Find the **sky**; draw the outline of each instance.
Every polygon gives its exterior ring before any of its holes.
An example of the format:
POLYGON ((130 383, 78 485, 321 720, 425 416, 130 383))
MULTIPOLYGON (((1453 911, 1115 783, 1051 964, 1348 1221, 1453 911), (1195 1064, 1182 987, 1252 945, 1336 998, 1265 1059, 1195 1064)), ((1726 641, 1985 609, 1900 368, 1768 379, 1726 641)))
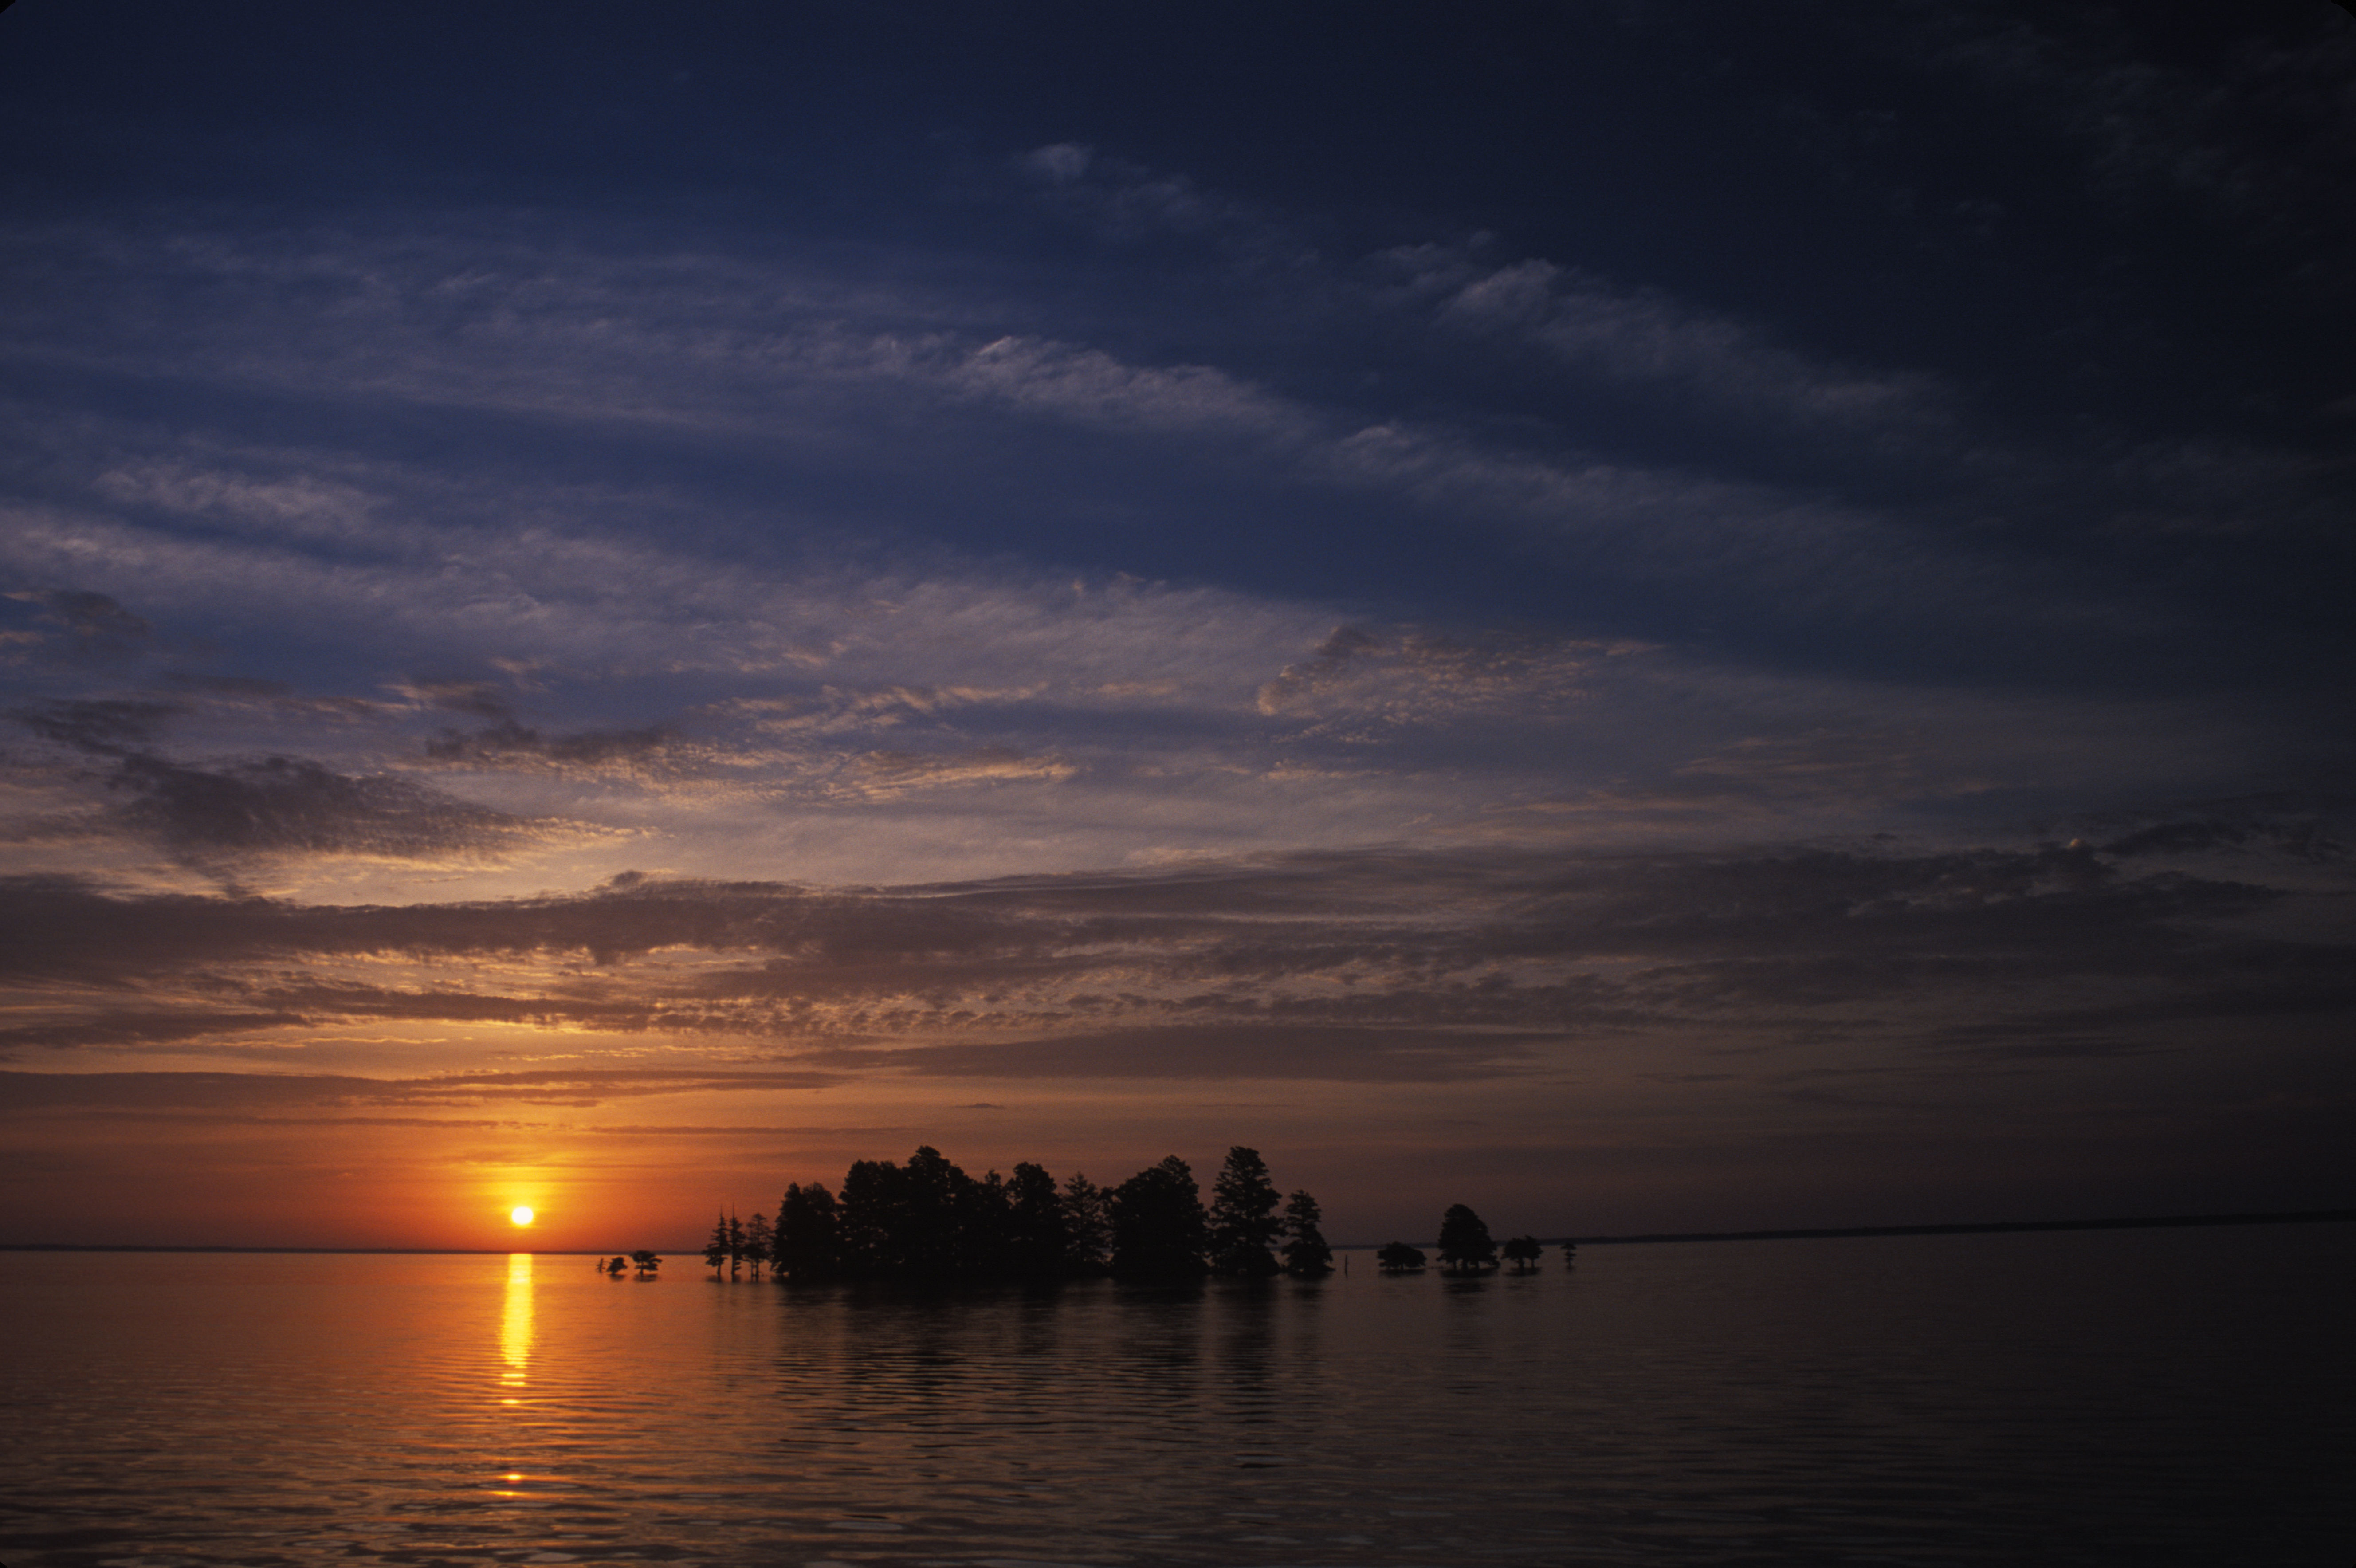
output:
POLYGON ((0 27, 0 1241, 507 1248, 518 1203, 548 1250, 691 1244, 718 1207, 772 1211, 782 1187, 933 1144, 974 1174, 1028 1159, 1108 1184, 1175 1152, 1205 1178, 1237 1143, 1322 1199, 1335 1240, 1427 1240, 1457 1201, 1506 1236, 2303 1209, 2354 1205, 2356 616, 2356 20, 2323 0, 2187 5, 1479 0, 1464 5, 745 4, 112 6, 18 0, 0 27))

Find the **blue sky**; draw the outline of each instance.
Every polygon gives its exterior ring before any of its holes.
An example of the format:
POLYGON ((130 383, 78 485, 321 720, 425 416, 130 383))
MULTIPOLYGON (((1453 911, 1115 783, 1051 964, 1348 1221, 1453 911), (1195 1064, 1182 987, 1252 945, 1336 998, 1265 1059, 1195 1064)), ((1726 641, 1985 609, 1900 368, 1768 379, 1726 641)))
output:
POLYGON ((1540 1232, 2331 1206, 2349 1202, 2349 534, 2356 25, 2337 6, 1515 5, 1427 8, 787 6, 111 9, 22 0, 1 17, 0 326, 0 817, 9 942, 7 1232, 19 1239, 447 1242, 525 1195, 587 1248, 929 1141, 976 1169, 1027 1157, 1113 1179, 1174 1149, 1203 1165, 1246 1141, 1363 1240, 1416 1231, 1452 1200, 1540 1232))

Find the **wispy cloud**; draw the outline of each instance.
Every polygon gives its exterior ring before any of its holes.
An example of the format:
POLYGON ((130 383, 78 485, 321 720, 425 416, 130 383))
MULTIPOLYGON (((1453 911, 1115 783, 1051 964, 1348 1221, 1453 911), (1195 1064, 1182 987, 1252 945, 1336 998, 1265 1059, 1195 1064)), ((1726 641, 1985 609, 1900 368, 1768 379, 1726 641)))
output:
POLYGON ((1209 117, 1042 92, 1010 118, 988 80, 899 40, 876 59, 952 83, 935 138, 846 98, 817 133, 737 103, 740 161, 684 139, 608 158, 590 127, 570 186, 491 128, 537 122, 501 98, 461 169, 321 102, 317 146, 259 174, 290 133, 261 123, 230 184, 133 196, 182 156, 192 110, 91 101, 141 164, 27 120, 25 210, 0 229, 0 1032, 14 1127, 71 1187, 107 1163, 80 1121, 122 1116, 217 1183, 256 1182, 198 1147, 243 1138, 307 1172, 330 1124, 476 1174, 508 1161, 585 1173, 763 1158, 759 1129, 797 1128, 794 1158, 969 1125, 1072 1151, 1280 1136, 1393 1182, 1424 1158, 1530 1190, 1618 1180, 1754 1192, 1789 1168, 1874 1165, 1874 1192, 2004 1126, 2054 1161, 2098 1145, 2179 1173, 2329 1143, 2347 1013, 2345 370, 2330 358, 2350 126, 2347 38, 2322 24, 1956 5, 1757 22, 1662 5, 1532 28, 1527 81, 1427 37, 1497 95, 1451 106, 1287 91, 1209 117))
POLYGON ((1543 258, 1486 261, 1473 248, 1429 243, 1397 249, 1376 259, 1369 268, 1401 306, 1425 309, 1436 327, 1533 349, 1573 371, 1621 387, 1658 387, 1689 404, 1714 405, 1767 425, 1824 425, 1873 441, 1951 442, 1956 437, 1947 391, 1922 371, 1866 373, 1809 358, 1769 340, 1758 328, 1687 306, 1656 290, 1625 290, 1543 258))
MULTIPOLYGON (((239 1110, 316 1112, 370 1107, 477 1107, 499 1104, 581 1106, 612 1100, 715 1090, 806 1089, 831 1081, 821 1072, 612 1070, 487 1072, 391 1079, 298 1073, 133 1072, 85 1074, 0 1072, 12 1114, 19 1116, 60 1112, 210 1112, 239 1110)), ((466 1125, 457 1121, 427 1124, 466 1125)))
MULTIPOLYGON (((836 1070, 973 1077, 1335 1077, 1387 1081, 1527 1069, 1587 1039, 1668 1034, 1870 1036, 1888 1045, 2083 1009, 2100 993, 2112 1018, 2206 1015, 2286 965, 2323 974, 2345 942, 2298 904, 2315 862, 2313 832, 2257 860, 2240 843, 2233 879, 2133 868, 2145 843, 1922 854, 1815 851, 1727 855, 1331 854, 1094 877, 1023 879, 856 893, 630 878, 595 895, 481 904, 339 908, 212 897, 126 898, 64 882, 10 888, 16 930, 5 980, 49 1017, 11 1032, 21 1048, 187 1042, 205 1031, 319 1030, 390 1018, 766 1041, 836 1070), (337 983, 292 979, 286 965, 365 964, 337 983), (115 934, 102 951, 80 939, 101 926, 115 934)), ((2301 1008, 2340 1006, 2328 984, 2301 1008)))

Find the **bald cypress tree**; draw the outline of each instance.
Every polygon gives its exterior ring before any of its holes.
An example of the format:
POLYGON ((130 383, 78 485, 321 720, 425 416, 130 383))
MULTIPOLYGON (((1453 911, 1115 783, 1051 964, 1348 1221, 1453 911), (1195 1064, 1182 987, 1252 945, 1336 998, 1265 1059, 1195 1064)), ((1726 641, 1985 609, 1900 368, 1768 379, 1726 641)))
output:
POLYGON ((1283 1228, 1277 1215, 1280 1197, 1264 1160, 1255 1149, 1233 1145, 1214 1185, 1214 1198, 1208 1216, 1213 1268, 1220 1273, 1261 1279, 1279 1272, 1280 1266, 1270 1249, 1283 1228))
POLYGON ((955 1273, 965 1257, 964 1238, 971 1203, 969 1177, 934 1147, 919 1145, 903 1169, 903 1199, 894 1272, 913 1277, 939 1278, 955 1273))
POLYGON ((1112 1242, 1111 1195, 1077 1172, 1064 1183, 1062 1199, 1067 1234, 1066 1264, 1069 1273, 1084 1277, 1100 1274, 1107 1269, 1112 1242))
POLYGON ((773 1251, 773 1237, 770 1222, 765 1215, 756 1212, 744 1226, 744 1256, 752 1270, 754 1278, 758 1281, 764 1268, 770 1262, 773 1251))
POLYGON ((1484 1222, 1470 1207, 1460 1204, 1451 1206, 1443 1216, 1437 1245, 1442 1270, 1461 1273, 1486 1272, 1497 1267, 1497 1248, 1484 1222))
POLYGON ((842 1273, 852 1277, 874 1277, 891 1273, 897 1260, 897 1244, 902 1232, 901 1212, 905 1206, 904 1184, 898 1165, 889 1161, 855 1160, 845 1173, 839 1193, 838 1212, 839 1255, 842 1273))
POLYGON ((1071 1230, 1063 1198, 1050 1173, 1034 1163, 1017 1163, 1007 1185, 1006 1268, 1016 1275, 1028 1279, 1057 1278, 1067 1272, 1067 1255, 1071 1249, 1071 1230))
POLYGON ((1286 1238, 1282 1250, 1285 1271, 1299 1276, 1319 1276, 1333 1272, 1332 1249, 1321 1232, 1322 1210, 1313 1197, 1305 1190, 1297 1190, 1287 1198, 1283 1217, 1283 1228, 1286 1238))
POLYGON ((772 1244, 775 1272, 798 1283, 833 1278, 840 1267, 837 1208, 833 1195, 820 1183, 789 1185, 781 1202, 772 1244))
POLYGON ((1128 1278, 1169 1280, 1197 1277, 1205 1272, 1209 1240, 1207 1220, 1190 1166, 1174 1154, 1122 1183, 1112 1194, 1112 1273, 1128 1278))
POLYGON ((703 1251, 704 1262, 717 1273, 729 1260, 731 1252, 728 1216, 723 1211, 717 1217, 712 1232, 707 1240, 703 1251))

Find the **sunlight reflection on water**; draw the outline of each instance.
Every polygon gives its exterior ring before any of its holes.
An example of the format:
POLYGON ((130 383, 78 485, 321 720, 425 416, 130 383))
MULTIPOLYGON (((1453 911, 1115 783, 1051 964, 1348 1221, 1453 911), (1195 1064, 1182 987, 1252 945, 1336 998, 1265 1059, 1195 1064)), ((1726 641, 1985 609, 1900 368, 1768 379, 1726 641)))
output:
MULTIPOLYGON (((519 1392, 526 1383, 533 1337, 533 1254, 516 1253, 509 1256, 500 1330, 500 1348, 507 1369, 500 1380, 504 1388, 519 1392)), ((511 1394, 504 1402, 516 1403, 518 1399, 511 1394)))
POLYGON ((2356 1228, 1594 1249, 1575 1270, 1458 1283, 1431 1277, 1151 1291, 1103 1284, 951 1298, 676 1278, 612 1280, 567 1257, 22 1255, 0 1307, 13 1424, 0 1440, 0 1557, 13 1568, 123 1563, 1398 1563, 1430 1561, 1729 1563, 2286 1562, 2356 1524, 2349 1487, 2356 1383, 2335 1305, 2356 1288, 2356 1228))

